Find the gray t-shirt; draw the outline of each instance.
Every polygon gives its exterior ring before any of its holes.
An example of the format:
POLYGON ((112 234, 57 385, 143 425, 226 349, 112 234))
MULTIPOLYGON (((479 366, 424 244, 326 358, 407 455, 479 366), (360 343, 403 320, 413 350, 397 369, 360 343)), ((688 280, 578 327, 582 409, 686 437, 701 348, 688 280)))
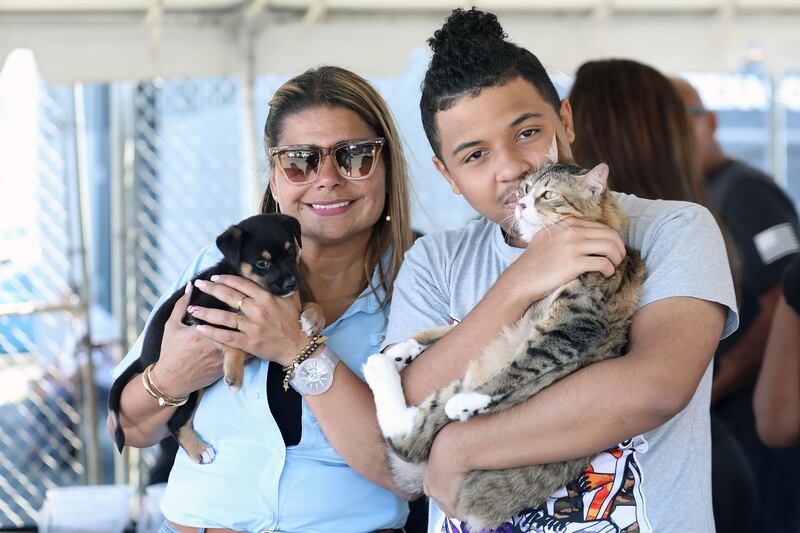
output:
MULTIPOLYGON (((533 509, 511 519, 505 531, 561 532, 553 517, 556 510, 567 531, 619 531, 638 523, 638 531, 714 532, 711 498, 709 407, 712 374, 710 363, 689 405, 664 425, 599 454, 591 464, 591 488, 581 490, 576 482, 555 493, 543 509, 533 509)), ((403 341, 419 330, 450 323, 457 323, 475 307, 506 268, 524 251, 506 244, 499 226, 483 218, 460 229, 423 237, 408 252, 394 287, 386 344, 403 341)), ((704 207, 684 202, 642 200, 634 196, 614 193, 630 220, 623 239, 627 246, 640 250, 649 270, 638 307, 666 298, 684 296, 720 303, 728 308, 723 338, 736 329, 738 322, 734 292, 724 242, 714 219, 704 207)), ((428 532, 460 531, 459 525, 450 521, 432 503, 428 532)))

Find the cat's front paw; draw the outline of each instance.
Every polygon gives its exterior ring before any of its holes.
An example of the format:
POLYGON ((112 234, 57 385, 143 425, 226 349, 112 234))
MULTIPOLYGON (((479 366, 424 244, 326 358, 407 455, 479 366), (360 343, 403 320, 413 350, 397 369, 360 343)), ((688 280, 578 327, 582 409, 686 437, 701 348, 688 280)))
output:
POLYGON ((395 385, 399 380, 398 371, 392 359, 381 353, 377 353, 370 356, 362 367, 362 370, 366 381, 370 388, 375 394, 379 394, 388 390, 395 385))
POLYGON ((365 363, 362 368, 365 379, 373 394, 378 422, 384 436, 387 437, 407 435, 413 428, 417 408, 406 406, 400 375, 392 359, 383 354, 378 353, 370 356, 365 363))
POLYGON ((491 396, 475 392, 462 392, 454 395, 445 403, 445 411, 448 417, 452 420, 459 420, 463 422, 486 408, 491 401, 491 396))
POLYGON ((421 353, 424 351, 425 347, 412 338, 405 341, 390 345, 384 349, 383 354, 393 361, 398 371, 402 371, 407 366, 421 353))

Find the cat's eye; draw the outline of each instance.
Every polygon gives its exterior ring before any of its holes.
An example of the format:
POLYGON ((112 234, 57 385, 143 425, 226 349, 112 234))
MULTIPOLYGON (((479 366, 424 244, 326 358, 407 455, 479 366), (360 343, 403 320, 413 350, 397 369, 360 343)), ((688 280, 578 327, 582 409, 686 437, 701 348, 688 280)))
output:
POLYGON ((264 270, 268 270, 271 266, 271 264, 267 261, 262 259, 262 260, 257 261, 255 265, 258 269, 264 270))
POLYGON ((547 200, 551 200, 556 198, 557 197, 557 193, 553 191, 547 190, 541 196, 542 199, 547 200))

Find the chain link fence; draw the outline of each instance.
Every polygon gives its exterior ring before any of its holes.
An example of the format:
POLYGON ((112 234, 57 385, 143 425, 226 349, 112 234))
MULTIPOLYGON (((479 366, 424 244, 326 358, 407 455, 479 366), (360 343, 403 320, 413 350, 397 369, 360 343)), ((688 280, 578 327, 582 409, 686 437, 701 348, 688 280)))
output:
MULTIPOLYGON (((94 357, 106 355, 109 360, 97 370, 106 374, 119 354, 114 346, 94 347, 86 336, 88 306, 79 298, 84 292, 81 233, 77 178, 76 110, 73 87, 48 87, 36 79, 28 106, 20 107, 19 94, 0 82, 0 528, 34 525, 48 488, 89 482, 87 449, 89 401, 84 392, 83 366, 90 350, 94 357), (25 133, 18 129, 35 115, 36 127, 25 133), (25 146, 36 146, 26 154, 25 146)), ((124 241, 111 261, 122 273, 120 287, 111 287, 112 297, 127 300, 121 305, 131 332, 140 332, 157 299, 176 278, 189 259, 228 226, 244 217, 250 210, 242 194, 245 175, 242 115, 244 111, 240 82, 232 77, 143 82, 131 86, 126 110, 133 118, 132 128, 119 141, 133 146, 132 186, 124 188, 119 212, 110 217, 130 217, 117 222, 124 231, 114 237, 124 241)), ((143 453, 133 468, 145 474, 156 458, 153 451, 143 453)), ((94 139, 88 149, 111 151, 108 135, 94 139)), ((115 453, 102 424, 98 433, 103 451, 115 453)), ((105 396, 100 394, 96 404, 99 423, 103 420, 105 396)), ((87 210, 112 198, 92 198, 87 210)), ((118 338, 117 343, 125 345, 133 340, 118 338)))
POLYGON ((68 215, 76 193, 71 168, 74 150, 72 91, 68 88, 48 88, 34 77, 27 77, 27 92, 14 91, 8 84, 0 85, 0 224, 0 379, 0 528, 33 523, 47 488, 78 483, 86 477, 85 440, 81 434, 83 415, 81 407, 80 332, 85 330, 75 290, 80 279, 75 251, 80 249, 68 215))
MULTIPOLYGON (((188 261, 204 247, 212 243, 223 230, 250 214, 242 193, 245 188, 246 172, 243 138, 243 107, 241 83, 237 78, 205 78, 162 81, 158 80, 137 84, 133 90, 135 155, 133 188, 125 201, 132 216, 126 238, 133 239, 127 275, 135 283, 134 304, 127 307, 133 315, 127 318, 137 333, 143 330, 147 319, 158 299, 178 277, 188 261)), ((157 459, 158 447, 140 453, 139 469, 146 484, 149 472, 157 459)))

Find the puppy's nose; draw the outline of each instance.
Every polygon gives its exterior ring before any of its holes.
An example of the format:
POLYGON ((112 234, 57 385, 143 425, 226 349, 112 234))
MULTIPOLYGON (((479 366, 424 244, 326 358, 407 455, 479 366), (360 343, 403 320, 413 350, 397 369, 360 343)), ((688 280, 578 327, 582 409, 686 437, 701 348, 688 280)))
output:
POLYGON ((283 280, 281 285, 283 289, 287 291, 292 290, 297 287, 297 280, 295 276, 289 276, 283 280))

